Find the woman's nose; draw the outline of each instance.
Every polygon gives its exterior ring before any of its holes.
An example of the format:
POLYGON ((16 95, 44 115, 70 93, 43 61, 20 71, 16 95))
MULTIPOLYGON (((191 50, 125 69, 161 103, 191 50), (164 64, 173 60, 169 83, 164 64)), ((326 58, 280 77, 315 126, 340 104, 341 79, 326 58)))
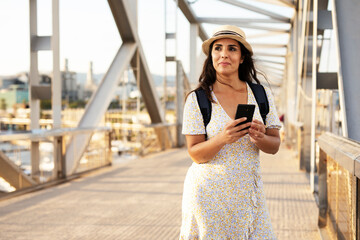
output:
POLYGON ((227 56, 227 52, 228 51, 225 50, 221 51, 221 56, 222 58, 226 58, 227 56))

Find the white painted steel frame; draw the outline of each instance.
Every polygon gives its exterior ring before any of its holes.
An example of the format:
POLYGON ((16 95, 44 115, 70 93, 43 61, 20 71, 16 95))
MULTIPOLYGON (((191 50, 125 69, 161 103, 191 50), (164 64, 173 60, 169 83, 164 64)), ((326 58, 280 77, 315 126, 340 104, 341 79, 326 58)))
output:
MULTIPOLYGON (((33 90, 39 87, 38 56, 38 51, 45 50, 51 50, 52 54, 53 70, 52 75, 51 90, 53 128, 61 128, 61 83, 59 51, 59 0, 52 0, 52 36, 37 36, 37 0, 30 0, 29 4, 30 30, 30 60, 29 83, 29 99, 31 112, 30 113, 30 129, 32 130, 40 128, 39 119, 40 121, 40 104, 39 95, 35 95, 33 90)), ((39 141, 31 141, 31 173, 34 178, 39 172, 39 166, 40 160, 39 145, 39 141)), ((54 143, 54 173, 58 170, 57 162, 58 142, 55 138, 54 143)), ((47 90, 47 87, 41 88, 47 90)))
MULTIPOLYGON (((147 65, 146 60, 137 31, 136 20, 137 17, 136 2, 128 0, 108 0, 109 5, 123 42, 109 69, 102 80, 96 91, 92 96, 77 127, 95 127, 97 126, 111 101, 115 91, 116 87, 121 76, 129 64, 140 72, 136 73, 136 77, 140 76, 141 83, 139 87, 152 122, 153 123, 164 123, 164 117, 161 110, 160 101, 154 86, 151 75, 147 65)), ((67 147, 66 158, 66 174, 71 175, 75 172, 82 156, 91 138, 90 134, 73 137, 67 147)), ((163 136, 165 137, 164 142, 167 144, 171 144, 170 132, 164 130, 163 136)))
MULTIPOLYGON (((29 4, 29 8, 30 38, 30 59, 29 82, 29 103, 31 111, 30 112, 30 129, 40 129, 39 119, 40 121, 40 100, 35 98, 34 97, 31 90, 32 86, 39 84, 38 59, 38 52, 32 50, 31 46, 35 46, 38 44, 35 43, 37 36, 37 0, 30 0, 29 4)), ((39 149, 39 142, 35 141, 31 141, 31 174, 33 178, 40 172, 39 165, 40 161, 39 160, 40 156, 39 149)))
POLYGON ((294 6, 293 1, 285 0, 255 0, 255 1, 268 3, 270 4, 274 4, 282 6, 286 6, 288 7, 295 8, 295 4, 294 6))
POLYGON ((199 34, 199 29, 198 24, 190 23, 190 57, 190 70, 189 79, 191 83, 197 82, 197 65, 198 67, 197 58, 197 38, 199 34))
POLYGON ((265 10, 254 6, 250 5, 234 0, 217 0, 223 2, 239 7, 255 12, 259 13, 274 19, 285 22, 289 22, 289 19, 283 16, 270 11, 265 10))
MULTIPOLYGON (((301 13, 297 15, 299 20, 298 23, 301 23, 301 30, 300 35, 298 39, 300 38, 300 42, 298 46, 299 46, 297 53, 298 64, 297 69, 297 88, 296 101, 296 105, 295 120, 297 121, 299 120, 300 100, 302 85, 301 87, 302 81, 302 76, 304 61, 305 40, 306 34, 307 17, 309 12, 308 10, 310 5, 309 0, 300 1, 299 4, 299 8, 301 11, 301 13)), ((299 30, 300 32, 300 27, 299 30)))
POLYGON ((178 5, 180 9, 191 25, 192 24, 197 24, 198 26, 199 37, 200 37, 202 41, 204 41, 209 38, 207 34, 199 22, 194 12, 186 0, 178 0, 178 5))
MULTIPOLYGON (((236 24, 246 24, 250 22, 253 23, 267 23, 265 24, 274 23, 283 23, 285 22, 277 19, 268 19, 262 18, 257 19, 247 18, 208 18, 202 17, 204 18, 198 18, 198 20, 200 23, 204 23, 223 24, 229 24, 229 22, 236 24)), ((290 23, 290 19, 289 18, 287 22, 290 23)))
POLYGON ((358 58, 360 50, 359 42, 360 36, 359 31, 355 30, 354 26, 360 26, 360 18, 359 14, 360 10, 360 2, 356 1, 343 0, 341 1, 332 0, 332 17, 333 27, 336 41, 338 60, 339 58, 338 81, 340 106, 342 113, 343 122, 342 127, 343 136, 359 141, 360 141, 360 126, 359 122, 360 114, 360 110, 358 104, 360 101, 360 83, 359 79, 360 75, 360 69, 358 65, 358 58))
POLYGON ((311 154, 310 161, 310 188, 313 193, 314 191, 315 185, 315 181, 316 149, 316 141, 315 137, 316 133, 316 111, 317 99, 316 95, 317 91, 317 51, 318 43, 317 39, 318 31, 318 0, 313 0, 313 33, 312 66, 312 91, 311 114, 311 151, 310 156, 311 154))
MULTIPOLYGON (((109 69, 105 75, 97 89, 93 94, 78 125, 78 128, 83 128, 96 127, 106 111, 113 97, 121 76, 127 68, 136 50, 136 43, 123 43, 115 57, 109 69)), ((66 174, 69 175, 75 173, 81 158, 91 138, 91 134, 84 134, 82 135, 77 135, 73 137, 67 147, 66 156, 66 174)))

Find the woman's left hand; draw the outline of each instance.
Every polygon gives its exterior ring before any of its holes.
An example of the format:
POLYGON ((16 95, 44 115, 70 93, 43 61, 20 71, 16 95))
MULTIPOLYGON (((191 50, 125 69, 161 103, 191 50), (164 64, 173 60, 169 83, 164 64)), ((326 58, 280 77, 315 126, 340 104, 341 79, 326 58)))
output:
POLYGON ((251 124, 249 131, 249 134, 251 142, 255 143, 262 139, 265 136, 266 132, 266 128, 264 124, 261 121, 254 119, 251 124))

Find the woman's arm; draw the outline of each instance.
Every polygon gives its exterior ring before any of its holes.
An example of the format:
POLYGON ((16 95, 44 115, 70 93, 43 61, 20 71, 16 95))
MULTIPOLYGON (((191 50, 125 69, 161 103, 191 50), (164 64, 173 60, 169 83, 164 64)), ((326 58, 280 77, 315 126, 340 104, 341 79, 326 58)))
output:
POLYGON ((239 119, 230 121, 226 125, 222 131, 217 135, 210 139, 205 140, 205 135, 186 135, 186 139, 188 151, 193 161, 199 164, 201 163, 205 163, 209 161, 220 151, 222 147, 226 144, 232 143, 236 141, 241 137, 247 134, 249 130, 248 129, 242 130, 252 124, 250 123, 242 124, 238 126, 235 125, 242 122, 246 120, 246 118, 241 118, 239 119))
POLYGON ((279 130, 275 128, 273 128, 267 129, 263 123, 257 120, 253 120, 253 121, 249 130, 249 133, 251 141, 261 150, 266 153, 274 154, 278 152, 280 144, 280 139, 279 130))

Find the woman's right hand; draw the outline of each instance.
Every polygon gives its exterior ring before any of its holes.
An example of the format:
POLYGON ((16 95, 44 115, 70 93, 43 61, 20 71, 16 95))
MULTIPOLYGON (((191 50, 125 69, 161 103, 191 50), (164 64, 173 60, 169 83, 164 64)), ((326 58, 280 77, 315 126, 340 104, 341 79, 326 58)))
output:
POLYGON ((246 135, 249 131, 248 129, 243 129, 251 126, 251 122, 246 123, 242 124, 241 123, 245 121, 247 117, 243 117, 238 119, 229 121, 219 135, 220 139, 225 143, 223 144, 228 144, 236 142, 238 139, 246 135), (239 124, 238 126, 235 125, 239 124))
POLYGON ((232 120, 226 124, 223 130, 217 135, 212 138, 205 140, 205 134, 197 135, 186 135, 186 140, 189 154, 194 162, 198 163, 198 164, 207 162, 214 158, 214 157, 221 149, 225 144, 229 144, 234 142, 248 133, 250 129, 243 129, 251 125, 251 122, 242 124, 246 119, 245 117, 236 120, 232 120), (237 124, 241 125, 236 126, 237 124))

